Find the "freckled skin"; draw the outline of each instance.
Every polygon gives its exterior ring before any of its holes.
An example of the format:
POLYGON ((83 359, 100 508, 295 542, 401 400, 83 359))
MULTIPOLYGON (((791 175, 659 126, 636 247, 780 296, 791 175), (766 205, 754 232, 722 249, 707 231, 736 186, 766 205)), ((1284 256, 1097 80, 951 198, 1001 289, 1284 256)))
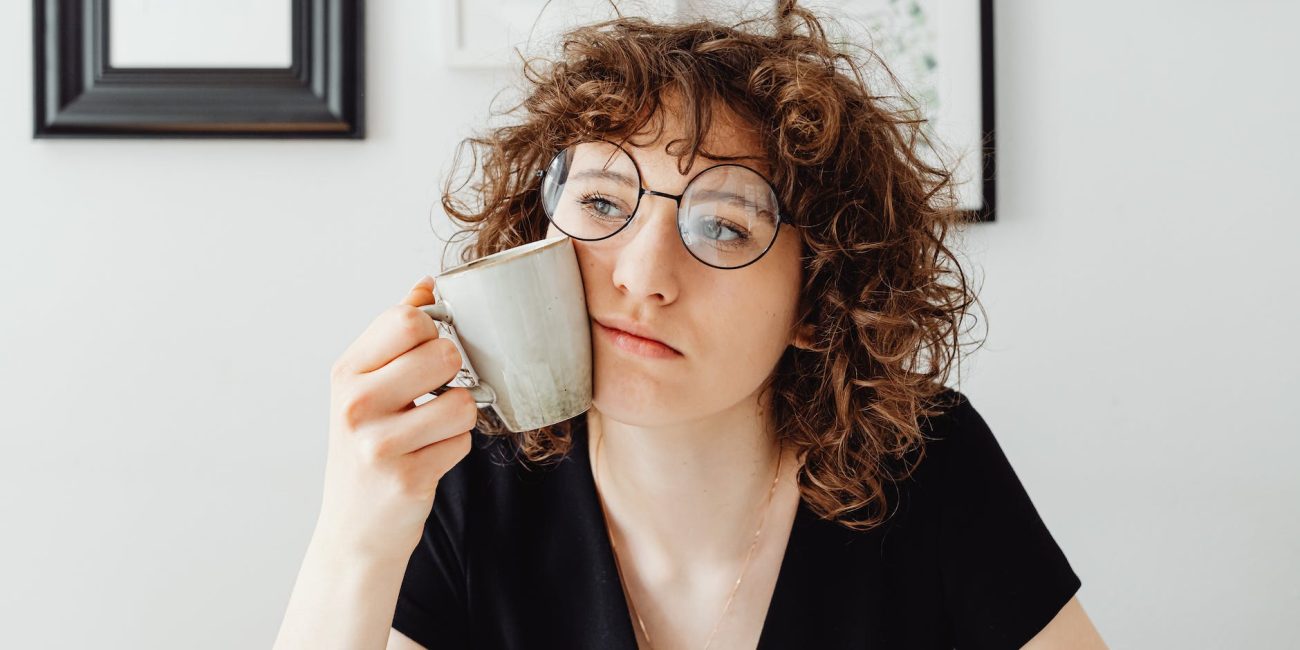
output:
MULTIPOLYGON (((786 346, 790 344, 801 279, 802 241, 790 224, 781 224, 776 243, 758 262, 739 269, 720 270, 703 265, 687 251, 677 232, 676 203, 664 197, 644 196, 632 224, 610 239, 597 242, 574 241, 585 287, 588 310, 595 317, 617 315, 649 323, 665 341, 685 356, 667 360, 634 358, 617 351, 593 331, 594 404, 600 412, 624 423, 652 426, 702 418, 750 398, 770 374, 786 346)), ((648 137, 633 138, 625 147, 639 164, 644 187, 678 195, 696 174, 719 161, 698 157, 685 175, 677 172, 678 159, 665 151, 666 142, 682 136, 679 119, 668 109, 662 113, 667 127, 658 142, 648 142, 648 137)), ((769 175, 757 137, 734 120, 715 122, 703 149, 722 155, 749 155, 758 160, 739 161, 769 175)), ((548 225, 547 237, 564 234, 548 225)))

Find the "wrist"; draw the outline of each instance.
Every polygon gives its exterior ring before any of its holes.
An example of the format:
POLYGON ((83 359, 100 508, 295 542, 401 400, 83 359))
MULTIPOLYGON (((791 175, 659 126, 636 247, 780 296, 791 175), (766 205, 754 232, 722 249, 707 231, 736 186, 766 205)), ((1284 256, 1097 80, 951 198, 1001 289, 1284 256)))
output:
POLYGON ((382 548, 361 545, 327 536, 318 536, 313 538, 306 554, 314 563, 329 570, 332 574, 365 580, 367 576, 381 576, 404 572, 414 546, 405 551, 392 545, 382 548))
POLYGON ((365 534, 323 518, 318 522, 312 537, 309 550, 328 562, 335 564, 347 563, 351 566, 365 565, 369 566, 376 565, 382 567, 395 564, 405 566, 422 536, 422 528, 410 530, 393 528, 381 535, 365 534))

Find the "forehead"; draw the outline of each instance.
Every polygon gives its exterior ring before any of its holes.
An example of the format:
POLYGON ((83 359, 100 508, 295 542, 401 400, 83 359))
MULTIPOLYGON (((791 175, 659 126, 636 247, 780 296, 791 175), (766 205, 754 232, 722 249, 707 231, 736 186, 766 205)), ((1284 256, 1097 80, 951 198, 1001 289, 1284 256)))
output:
MULTIPOLYGON (((725 162, 732 162, 746 165, 770 177, 770 167, 756 129, 720 103, 714 105, 708 130, 703 135, 692 166, 686 173, 725 162), (723 157, 740 157, 724 161, 723 157)), ((669 163, 675 166, 677 155, 685 156, 690 143, 687 132, 689 125, 687 121, 695 118, 685 116, 679 103, 665 99, 657 112, 651 115, 644 127, 629 136, 623 145, 642 162, 669 156, 669 163)))

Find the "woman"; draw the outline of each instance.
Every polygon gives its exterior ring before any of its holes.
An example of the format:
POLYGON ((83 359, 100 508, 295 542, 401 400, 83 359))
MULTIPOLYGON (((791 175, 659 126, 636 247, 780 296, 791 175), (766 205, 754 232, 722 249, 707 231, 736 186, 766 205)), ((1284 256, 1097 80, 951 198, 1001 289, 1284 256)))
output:
POLYGON ((428 278, 369 328, 335 363, 329 457, 322 513, 276 647, 420 648, 861 648, 1105 647, 1074 595, 1081 583, 1045 527, 988 428, 963 394, 943 387, 958 350, 958 326, 975 299, 944 240, 956 218, 948 172, 925 164, 913 147, 914 113, 890 109, 865 86, 853 60, 833 50, 814 15, 785 1, 767 34, 767 23, 663 25, 625 18, 572 31, 558 60, 528 64, 529 92, 519 122, 469 141, 480 176, 464 201, 448 184, 443 207, 477 237, 464 261, 545 237, 573 237, 592 319, 595 397, 587 414, 541 430, 512 434, 458 388, 417 407, 411 400, 455 375, 462 359, 417 307, 434 301, 428 278))

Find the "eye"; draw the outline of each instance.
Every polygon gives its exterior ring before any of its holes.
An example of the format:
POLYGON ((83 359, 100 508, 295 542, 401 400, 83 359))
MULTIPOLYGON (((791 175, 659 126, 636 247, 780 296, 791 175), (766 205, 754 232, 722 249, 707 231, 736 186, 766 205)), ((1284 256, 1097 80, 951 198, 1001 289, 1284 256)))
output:
POLYGON ((749 239, 749 233, 744 229, 725 220, 713 217, 711 218, 700 218, 696 220, 699 229, 709 239, 717 241, 744 241, 749 239))
POLYGON ((596 213, 596 215, 607 218, 624 218, 618 213, 623 212, 617 205, 598 194, 594 193, 582 196, 578 202, 583 205, 585 210, 596 213))

